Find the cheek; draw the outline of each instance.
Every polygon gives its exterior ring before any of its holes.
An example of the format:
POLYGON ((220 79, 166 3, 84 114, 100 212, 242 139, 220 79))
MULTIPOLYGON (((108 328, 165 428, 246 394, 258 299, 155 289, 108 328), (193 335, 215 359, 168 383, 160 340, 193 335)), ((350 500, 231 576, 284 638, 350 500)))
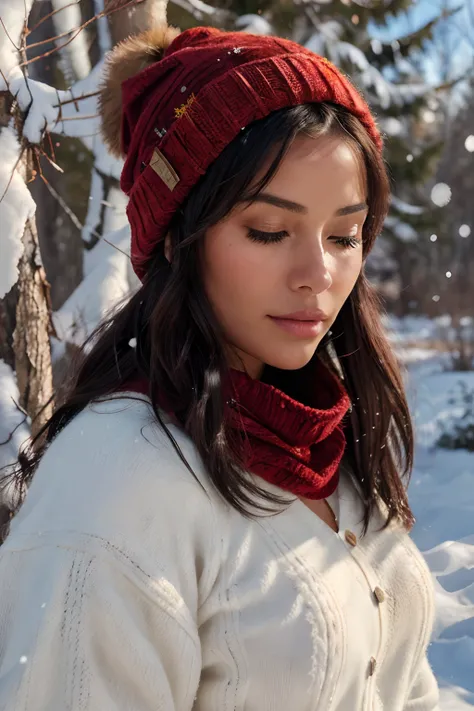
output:
POLYGON ((334 290, 343 298, 347 297, 354 287, 361 272, 363 263, 362 250, 358 249, 358 253, 344 255, 344 259, 339 259, 335 261, 332 271, 333 285, 334 290))
POLYGON ((203 259, 203 278, 207 294, 216 309, 220 311, 226 311, 233 305, 238 303, 243 310, 246 303, 253 302, 255 304, 256 295, 265 291, 265 280, 269 272, 265 268, 265 260, 261 250, 257 250, 251 242, 239 235, 238 239, 232 235, 232 230, 228 230, 226 235, 223 231, 216 229, 210 229, 204 240, 203 259))

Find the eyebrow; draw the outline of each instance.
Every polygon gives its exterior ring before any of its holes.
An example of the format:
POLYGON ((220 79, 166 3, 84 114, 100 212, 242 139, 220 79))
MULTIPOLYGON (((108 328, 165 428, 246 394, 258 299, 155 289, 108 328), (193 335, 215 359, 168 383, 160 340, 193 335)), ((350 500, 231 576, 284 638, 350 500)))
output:
MULTIPOLYGON (((260 193, 250 202, 261 202, 273 205, 280 208, 288 210, 295 213, 303 214, 307 214, 308 211, 306 207, 298 203, 267 193, 260 193)), ((369 208, 366 202, 362 202, 357 204, 346 206, 336 211, 336 215, 339 216, 349 215, 369 208)))

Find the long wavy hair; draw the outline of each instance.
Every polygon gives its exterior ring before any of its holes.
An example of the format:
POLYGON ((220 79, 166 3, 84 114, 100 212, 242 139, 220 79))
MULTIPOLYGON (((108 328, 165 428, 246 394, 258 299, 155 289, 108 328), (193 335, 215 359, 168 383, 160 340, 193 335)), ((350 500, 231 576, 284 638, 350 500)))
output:
MULTIPOLYGON (((250 125, 231 142, 201 178, 173 218, 169 232, 173 263, 167 262, 163 242, 157 246, 142 286, 95 330, 83 346, 75 373, 51 419, 21 454, 12 476, 18 493, 16 509, 47 447, 69 421, 92 401, 112 397, 130 378, 147 378, 153 410, 188 468, 184 455, 162 420, 159 402, 166 401, 201 455, 211 482, 229 504, 246 516, 255 515, 255 493, 262 497, 260 510, 265 511, 283 500, 261 489, 243 468, 239 449, 227 419, 222 386, 228 370, 223 335, 204 290, 198 253, 206 230, 227 216, 238 202, 251 201, 264 189, 278 169, 294 139, 301 134, 312 136, 338 135, 357 151, 367 175, 369 213, 363 231, 364 262, 381 230, 389 206, 389 183, 385 164, 360 122, 342 107, 326 103, 284 108, 250 125), (254 178, 270 162, 270 167, 257 185, 254 178)), ((336 364, 353 405, 345 425, 347 441, 345 459, 362 495, 365 508, 364 522, 366 530, 379 498, 387 508, 386 524, 396 518, 409 529, 414 521, 407 499, 406 485, 411 472, 413 457, 413 430, 399 367, 381 323, 379 299, 362 271, 353 290, 315 355, 336 364)), ((308 374, 307 368, 285 374, 299 390, 308 374)))

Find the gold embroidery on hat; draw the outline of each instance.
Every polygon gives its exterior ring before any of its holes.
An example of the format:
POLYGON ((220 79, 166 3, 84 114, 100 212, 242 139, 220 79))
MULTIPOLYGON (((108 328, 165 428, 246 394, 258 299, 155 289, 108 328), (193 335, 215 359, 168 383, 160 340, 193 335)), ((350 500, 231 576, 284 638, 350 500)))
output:
POLYGON ((195 99, 196 98, 194 93, 192 93, 188 98, 186 102, 181 105, 181 106, 174 109, 176 118, 179 118, 184 115, 195 99))
POLYGON ((180 179, 176 172, 166 158, 159 150, 155 148, 150 162, 150 166, 163 181, 171 192, 175 188, 180 179))

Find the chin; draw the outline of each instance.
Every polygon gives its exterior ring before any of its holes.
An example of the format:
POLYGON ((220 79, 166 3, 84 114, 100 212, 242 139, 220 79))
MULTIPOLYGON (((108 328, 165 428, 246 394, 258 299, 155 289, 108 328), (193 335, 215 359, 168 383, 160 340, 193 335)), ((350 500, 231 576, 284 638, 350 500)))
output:
POLYGON ((282 370, 298 370, 306 366, 313 357, 320 342, 305 346, 295 344, 292 346, 281 347, 275 350, 272 355, 267 358, 263 359, 263 362, 272 367, 282 370))

